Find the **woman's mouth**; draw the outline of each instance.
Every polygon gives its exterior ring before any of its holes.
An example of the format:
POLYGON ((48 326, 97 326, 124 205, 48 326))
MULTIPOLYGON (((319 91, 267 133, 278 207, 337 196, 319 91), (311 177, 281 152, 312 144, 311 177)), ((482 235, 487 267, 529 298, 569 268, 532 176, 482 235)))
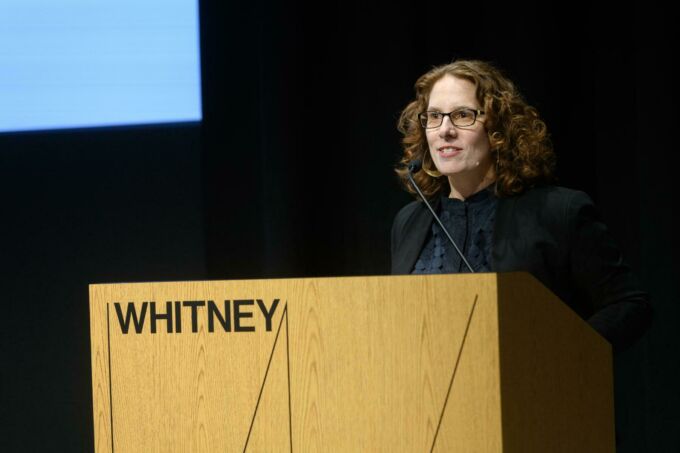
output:
POLYGON ((450 146, 443 146, 445 147, 441 147, 437 150, 440 157, 447 158, 449 158, 457 156, 462 150, 461 148, 450 146))

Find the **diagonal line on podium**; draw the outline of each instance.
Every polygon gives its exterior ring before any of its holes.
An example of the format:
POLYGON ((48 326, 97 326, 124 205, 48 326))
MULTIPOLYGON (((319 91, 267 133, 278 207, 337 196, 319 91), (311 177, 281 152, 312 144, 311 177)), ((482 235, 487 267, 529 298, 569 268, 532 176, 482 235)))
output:
POLYGON ((288 384, 289 422, 289 430, 290 448, 290 452, 293 453, 292 430, 292 410, 290 380, 290 365, 289 342, 289 329, 287 307, 287 300, 286 305, 284 310, 284 314, 286 318, 286 354, 287 362, 288 384))
POLYGON ((110 420, 111 442, 111 452, 114 453, 114 446, 113 423, 113 409, 112 386, 112 380, 111 357, 111 343, 110 328, 109 303, 106 304, 107 316, 107 331, 108 353, 109 382, 110 410, 110 420))
POLYGON ((446 408, 453 384, 460 360, 465 343, 468 333, 471 321, 478 299, 478 295, 475 295, 475 298, 473 302, 467 322, 465 330, 457 356, 456 360, 449 385, 436 430, 430 452, 433 452, 446 408))
MULTIPOLYGON (((279 336, 284 318, 286 319, 286 343, 288 340, 288 334, 287 329, 288 325, 287 320, 288 320, 287 313, 287 302, 286 302, 279 325, 269 359, 265 373, 256 404, 244 447, 243 452, 246 452, 248 444, 262 395, 275 350, 277 345, 279 336)), ((289 384, 289 413, 290 411, 290 381, 289 384)), ((290 369, 288 369, 289 382, 290 380, 290 369)), ((291 453, 292 451, 292 437, 291 439, 291 453)))

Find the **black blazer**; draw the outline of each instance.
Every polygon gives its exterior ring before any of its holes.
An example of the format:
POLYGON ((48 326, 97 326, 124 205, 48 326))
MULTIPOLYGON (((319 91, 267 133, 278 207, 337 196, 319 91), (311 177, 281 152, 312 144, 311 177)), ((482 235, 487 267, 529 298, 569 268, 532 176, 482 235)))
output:
MULTIPOLYGON (((546 186, 529 190, 518 196, 499 198, 495 219, 492 243, 491 270, 495 272, 514 271, 526 271, 532 274, 606 338, 618 349, 628 346, 648 328, 652 316, 647 293, 639 290, 635 279, 623 260, 619 249, 606 227, 599 219, 592 201, 585 193, 560 187, 546 186)), ((400 210, 392 224, 392 274, 410 274, 431 230, 432 215, 422 201, 414 201, 400 210)), ((434 199, 433 206, 436 211, 440 200, 434 199)))

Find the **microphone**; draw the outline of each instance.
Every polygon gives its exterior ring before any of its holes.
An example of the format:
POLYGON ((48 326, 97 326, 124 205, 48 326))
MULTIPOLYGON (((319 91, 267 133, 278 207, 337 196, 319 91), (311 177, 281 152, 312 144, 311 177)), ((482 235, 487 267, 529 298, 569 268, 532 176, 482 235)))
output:
POLYGON ((416 173, 422 168, 422 162, 420 159, 416 159, 408 163, 408 171, 407 175, 410 182, 426 205, 439 225, 442 229, 456 251, 471 273, 475 272, 455 242, 450 234, 437 215, 416 183, 412 175, 416 173))

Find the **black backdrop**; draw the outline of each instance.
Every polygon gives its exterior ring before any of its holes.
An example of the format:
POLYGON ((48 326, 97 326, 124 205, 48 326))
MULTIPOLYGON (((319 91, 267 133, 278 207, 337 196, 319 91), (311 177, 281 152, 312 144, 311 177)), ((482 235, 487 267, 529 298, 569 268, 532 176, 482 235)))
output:
POLYGON ((400 109, 411 99, 414 79, 432 66, 460 57, 490 60, 505 70, 548 123, 558 155, 560 183, 589 192, 652 298, 656 314, 654 326, 641 342, 615 359, 617 428, 623 452, 676 451, 680 448, 679 381, 680 339, 674 328, 679 314, 676 278, 677 222, 672 213, 677 204, 674 165, 677 90, 672 67, 674 32, 669 13, 649 8, 597 12, 585 7, 460 5, 415 3, 404 8, 388 2, 280 3, 270 0, 223 2, 205 0, 201 5, 201 26, 204 120, 201 125, 169 125, 0 135, 0 190, 4 206, 1 223, 2 391, 0 451, 89 451, 93 450, 87 284, 100 282, 380 274, 389 273, 389 231, 393 215, 409 198, 399 187, 391 170, 401 151, 395 125, 400 109))

